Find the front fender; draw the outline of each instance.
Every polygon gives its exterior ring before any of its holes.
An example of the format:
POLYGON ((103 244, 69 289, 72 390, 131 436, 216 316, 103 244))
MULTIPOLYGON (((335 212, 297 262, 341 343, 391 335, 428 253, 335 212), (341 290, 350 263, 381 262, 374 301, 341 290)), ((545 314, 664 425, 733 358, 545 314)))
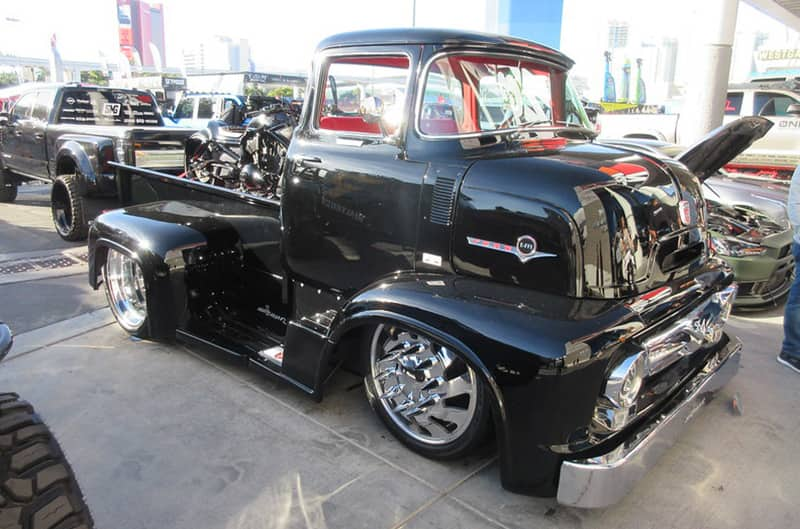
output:
MULTIPOLYGON (((146 210, 138 214, 120 209, 99 215, 92 226, 89 235, 89 284, 96 289, 100 286, 100 274, 109 249, 127 254, 140 264, 147 287, 148 324, 151 337, 173 338, 176 327, 182 325, 186 310, 186 292, 183 274, 185 251, 207 245, 207 239, 203 233, 178 223, 158 220, 156 213, 148 217, 146 210)), ((158 206, 157 202, 146 206, 158 206)))
POLYGON ((589 423, 604 381, 607 364, 619 345, 616 331, 636 316, 617 301, 582 300, 542 293, 490 281, 466 277, 408 273, 385 278, 357 294, 345 305, 333 327, 331 340, 334 344, 349 330, 357 326, 385 321, 397 321, 426 333, 463 354, 468 362, 483 375, 492 392, 500 453, 501 471, 504 486, 512 490, 541 493, 553 492, 560 456, 549 452, 548 446, 561 444, 578 428, 589 423))

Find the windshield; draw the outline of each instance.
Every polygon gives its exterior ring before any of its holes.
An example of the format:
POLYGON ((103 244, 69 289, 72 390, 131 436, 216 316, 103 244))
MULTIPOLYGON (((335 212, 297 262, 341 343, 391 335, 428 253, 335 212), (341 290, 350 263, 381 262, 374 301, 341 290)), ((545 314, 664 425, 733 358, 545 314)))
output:
POLYGON ((140 92, 111 89, 85 89, 77 88, 64 90, 58 114, 58 123, 65 123, 87 125, 119 125, 162 126, 163 124, 151 95, 140 92))
POLYGON ((577 94, 571 86, 565 72, 552 66, 522 59, 485 55, 456 55, 442 56, 432 63, 427 76, 419 121, 419 132, 431 136, 490 133, 506 130, 568 126, 591 127, 577 94))

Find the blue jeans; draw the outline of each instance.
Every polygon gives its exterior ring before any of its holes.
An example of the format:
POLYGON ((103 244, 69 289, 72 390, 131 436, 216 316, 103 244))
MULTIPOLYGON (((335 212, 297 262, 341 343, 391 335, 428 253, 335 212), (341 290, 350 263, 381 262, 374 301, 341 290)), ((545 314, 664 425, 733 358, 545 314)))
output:
MULTIPOLYGON (((784 340, 782 346, 782 352, 788 355, 796 358, 800 358, 800 269, 797 269, 794 281, 791 287, 785 307, 784 324, 784 340)), ((792 246, 793 255, 796 263, 800 267, 800 245, 797 241, 793 241, 792 246)))

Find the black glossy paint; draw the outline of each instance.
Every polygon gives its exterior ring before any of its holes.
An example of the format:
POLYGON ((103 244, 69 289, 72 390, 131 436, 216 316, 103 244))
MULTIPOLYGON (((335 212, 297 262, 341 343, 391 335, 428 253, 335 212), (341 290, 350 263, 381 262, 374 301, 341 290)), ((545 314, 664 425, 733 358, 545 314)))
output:
MULTIPOLYGON (((567 70, 571 61, 548 48, 508 38, 456 32, 390 30, 333 36, 318 49, 301 121, 290 144, 280 203, 134 168, 119 168, 119 193, 131 207, 100 216, 90 234, 90 279, 95 285, 106 247, 122 247, 141 261, 147 277, 151 322, 164 335, 177 331, 180 337, 242 356, 319 398, 325 381, 341 340, 367 325, 390 320, 427 333, 461 353, 480 372, 492 390, 504 486, 524 493, 553 494, 559 461, 591 453, 584 441, 608 371, 621 359, 641 347, 641 342, 729 283, 731 275, 705 250, 705 211, 698 180, 681 165, 622 148, 569 139, 535 150, 526 142, 492 136, 478 142, 449 138, 425 141, 413 128, 419 68, 442 49, 513 53, 567 70), (406 123, 392 142, 381 137, 316 131, 312 123, 326 62, 334 54, 361 56, 389 52, 409 55, 412 70, 406 96, 406 123), (531 236, 545 255, 523 262, 514 254, 468 244, 468 236, 511 246, 522 236, 531 236), (640 294, 664 285, 672 289, 671 301, 636 313, 628 304, 640 294), (285 346, 283 367, 267 364, 257 352, 276 343, 285 346), (684 221, 678 213, 681 200, 687 203, 684 221)), ((711 347, 664 375, 677 384, 720 346, 711 347)), ((653 410, 669 397, 669 391, 653 392, 653 410)), ((602 445, 606 450, 625 440, 625 430, 602 445)))

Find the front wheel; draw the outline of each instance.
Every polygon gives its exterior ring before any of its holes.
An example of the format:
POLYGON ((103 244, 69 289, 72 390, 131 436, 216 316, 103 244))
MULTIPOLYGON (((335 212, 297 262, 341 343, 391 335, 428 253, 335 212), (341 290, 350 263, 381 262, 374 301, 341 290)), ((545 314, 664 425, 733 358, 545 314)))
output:
POLYGON ((147 337, 147 297, 145 280, 140 264, 127 255, 109 248, 106 261, 102 269, 103 278, 107 300, 112 312, 120 326, 128 332, 139 337, 147 337))
POLYGON ((79 195, 77 188, 76 174, 59 175, 54 182, 51 194, 51 209, 53 222, 59 236, 63 239, 69 241, 78 241, 86 239, 88 232, 88 221, 83 197, 79 195))
POLYGON ((393 325, 383 324, 377 326, 371 334, 367 343, 369 364, 365 378, 366 391, 372 406, 391 432, 408 447, 424 456, 436 459, 456 459, 470 454, 485 440, 489 427, 490 409, 485 382, 475 370, 455 351, 418 332, 393 325))

